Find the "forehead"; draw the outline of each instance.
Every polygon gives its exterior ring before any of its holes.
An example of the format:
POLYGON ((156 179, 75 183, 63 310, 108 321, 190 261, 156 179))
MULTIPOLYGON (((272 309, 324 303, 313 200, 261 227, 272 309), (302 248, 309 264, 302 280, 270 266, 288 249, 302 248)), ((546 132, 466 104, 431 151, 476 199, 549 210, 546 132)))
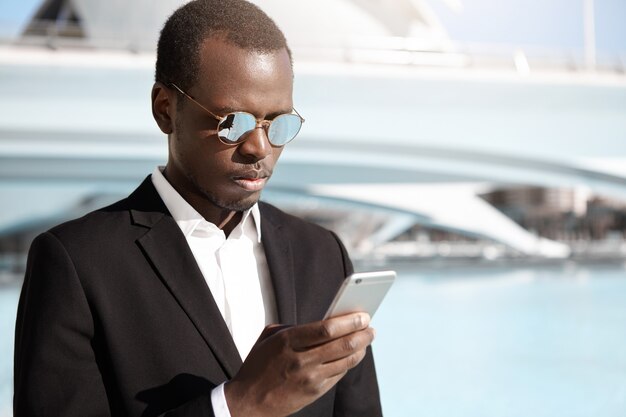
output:
POLYGON ((289 57, 285 48, 268 52, 262 52, 244 49, 218 38, 208 38, 203 43, 199 54, 200 62, 199 74, 195 87, 198 96, 206 104, 215 108, 229 108, 249 111, 253 113, 268 113, 278 110, 290 110, 292 106, 293 74, 289 57))

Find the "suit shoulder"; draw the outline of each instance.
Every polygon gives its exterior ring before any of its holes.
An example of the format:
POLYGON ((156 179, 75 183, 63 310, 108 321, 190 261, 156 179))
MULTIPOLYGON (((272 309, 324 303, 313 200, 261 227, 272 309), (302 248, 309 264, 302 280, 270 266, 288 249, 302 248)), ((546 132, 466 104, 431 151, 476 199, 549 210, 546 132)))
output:
POLYGON ((269 221, 274 224, 278 225, 289 230, 294 230, 300 232, 308 232, 316 234, 329 235, 327 236, 334 235, 334 233, 327 229, 321 226, 285 212, 278 208, 268 203, 260 202, 259 205, 262 217, 262 221, 269 221))
POLYGON ((105 207, 90 212, 78 218, 64 222, 55 226, 47 231, 61 240, 71 236, 89 235, 96 236, 100 233, 112 232, 117 227, 129 224, 129 220, 130 212, 126 197, 124 199, 105 207))
POLYGON ((351 270, 348 253, 341 239, 332 231, 318 225, 284 212, 276 207, 266 203, 259 203, 262 220, 262 225, 268 222, 277 227, 280 233, 284 233, 289 240, 297 243, 294 247, 295 250, 300 251, 309 255, 315 253, 319 252, 340 254, 346 264, 346 268, 351 270))

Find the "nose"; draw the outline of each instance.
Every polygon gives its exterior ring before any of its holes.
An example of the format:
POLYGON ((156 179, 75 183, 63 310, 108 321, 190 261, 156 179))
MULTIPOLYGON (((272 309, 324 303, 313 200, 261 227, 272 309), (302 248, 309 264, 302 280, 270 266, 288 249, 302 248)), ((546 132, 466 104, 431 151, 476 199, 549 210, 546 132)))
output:
POLYGON ((272 153, 272 147, 267 136, 266 131, 263 126, 259 124, 254 130, 247 133, 248 137, 238 146, 238 151, 241 155, 254 162, 263 159, 272 153))

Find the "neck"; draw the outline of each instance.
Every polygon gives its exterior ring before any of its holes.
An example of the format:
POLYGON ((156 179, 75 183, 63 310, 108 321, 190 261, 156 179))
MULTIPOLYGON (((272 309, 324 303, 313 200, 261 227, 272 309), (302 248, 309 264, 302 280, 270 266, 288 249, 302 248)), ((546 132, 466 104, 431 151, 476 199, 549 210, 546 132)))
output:
POLYGON ((205 196, 195 192, 190 191, 189 187, 182 186, 177 179, 172 177, 171 173, 164 169, 163 175, 177 192, 207 221, 214 224, 226 234, 227 238, 241 220, 243 212, 219 207, 212 202, 208 200, 205 196))
POLYGON ((243 212, 239 211, 222 211, 219 216, 215 216, 213 220, 205 214, 200 211, 198 212, 208 221, 214 224, 225 233, 227 238, 241 220, 243 212))

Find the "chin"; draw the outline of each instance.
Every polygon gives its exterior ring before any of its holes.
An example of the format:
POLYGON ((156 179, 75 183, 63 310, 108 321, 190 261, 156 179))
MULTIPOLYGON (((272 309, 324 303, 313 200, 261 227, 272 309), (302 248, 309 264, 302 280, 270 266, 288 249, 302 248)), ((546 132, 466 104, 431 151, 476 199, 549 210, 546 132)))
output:
POLYGON ((260 197, 260 193, 254 193, 254 194, 242 199, 230 198, 220 198, 216 196, 209 193, 204 193, 206 198, 210 201, 215 205, 223 209, 234 211, 245 211, 249 209, 257 203, 260 197))
POLYGON ((194 176, 188 176, 188 178, 195 188, 197 193, 203 196, 205 200, 206 200, 215 206, 225 210, 238 211, 246 211, 256 204, 260 198, 261 190, 253 193, 246 193, 232 192, 232 189, 222 189, 221 192, 211 191, 200 184, 194 176))
POLYGON ((222 204, 218 205, 224 209, 225 209, 233 211, 245 211, 249 209, 254 206, 258 200, 257 198, 256 200, 252 201, 242 201, 222 204))

